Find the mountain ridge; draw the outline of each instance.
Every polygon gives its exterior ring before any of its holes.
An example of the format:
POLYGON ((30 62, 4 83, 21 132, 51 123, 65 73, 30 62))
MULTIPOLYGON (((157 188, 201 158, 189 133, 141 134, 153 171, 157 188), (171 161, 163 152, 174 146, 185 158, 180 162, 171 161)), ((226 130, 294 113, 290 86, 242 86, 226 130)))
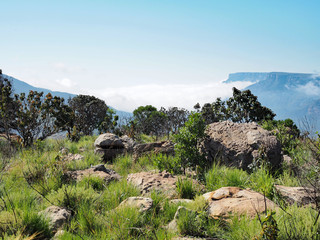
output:
MULTIPOLYGON (((254 95, 258 96, 258 100, 277 114, 276 118, 279 119, 291 118, 298 123, 307 119, 315 119, 320 118, 320 76, 310 73, 299 73, 277 72, 242 72, 236 73, 229 74, 229 76, 225 83, 230 83, 238 81, 245 81, 253 83, 242 90, 249 89, 254 95)), ((317 129, 320 129, 320 121, 314 124, 317 129)))
MULTIPOLYGON (((28 94, 30 90, 34 91, 43 92, 45 97, 49 92, 54 96, 62 97, 67 101, 71 98, 72 98, 78 95, 76 94, 72 94, 67 92, 57 91, 53 91, 49 89, 35 87, 25 82, 11 76, 4 74, 2 74, 3 78, 4 78, 8 79, 12 84, 14 94, 19 94, 23 93, 28 94)), ((107 106, 115 110, 117 115, 121 118, 122 117, 129 117, 133 114, 132 113, 124 111, 118 110, 109 105, 107 106)))

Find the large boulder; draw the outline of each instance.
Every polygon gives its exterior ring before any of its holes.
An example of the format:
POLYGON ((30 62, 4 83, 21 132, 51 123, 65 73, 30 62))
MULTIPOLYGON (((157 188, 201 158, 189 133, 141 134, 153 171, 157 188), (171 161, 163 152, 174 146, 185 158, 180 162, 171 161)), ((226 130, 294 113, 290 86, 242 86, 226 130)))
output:
POLYGON ((168 141, 164 141, 160 142, 157 142, 141 144, 136 145, 133 149, 133 160, 136 161, 137 161, 138 158, 145 155, 149 155, 155 153, 157 154, 158 153, 169 155, 173 155, 174 153, 174 145, 172 142, 168 141))
POLYGON ((117 156, 128 152, 132 152, 134 147, 135 143, 132 139, 127 136, 119 137, 116 135, 112 133, 104 133, 106 134, 101 134, 96 140, 94 143, 95 149, 95 153, 97 154, 101 154, 104 161, 111 161, 117 156))
POLYGON ((223 164, 240 168, 247 169, 249 165, 262 156, 262 153, 272 167, 277 168, 281 163, 281 145, 274 135, 270 132, 261 128, 258 124, 253 122, 249 123, 236 123, 228 121, 223 121, 210 124, 207 129, 208 138, 204 143, 205 150, 207 153, 208 161, 211 163, 217 159, 223 164))
POLYGON ((208 212, 211 217, 218 218, 223 218, 231 216, 229 215, 240 214, 238 215, 245 214, 251 217, 256 217, 257 213, 261 213, 265 211, 265 205, 269 211, 277 208, 276 204, 261 194, 257 192, 247 189, 241 189, 237 187, 223 187, 217 190, 203 195, 209 202, 208 212))
POLYGON ((98 177, 102 179, 107 183, 108 183, 115 180, 120 180, 121 178, 121 176, 113 170, 109 169, 106 169, 104 165, 102 164, 91 167, 89 169, 73 171, 69 171, 65 173, 65 177, 68 179, 71 179, 77 181, 81 181, 82 178, 87 177, 93 176, 94 177, 98 177))

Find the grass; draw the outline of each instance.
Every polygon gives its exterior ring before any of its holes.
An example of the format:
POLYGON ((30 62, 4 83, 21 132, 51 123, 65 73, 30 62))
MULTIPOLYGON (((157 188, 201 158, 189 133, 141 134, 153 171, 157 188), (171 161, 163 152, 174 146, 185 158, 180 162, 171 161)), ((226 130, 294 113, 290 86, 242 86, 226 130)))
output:
MULTIPOLYGON (((64 178, 64 173, 68 171, 85 169, 101 163, 100 157, 94 154, 94 148, 93 143, 96 137, 82 137, 78 143, 74 143, 67 140, 49 140, 38 142, 30 148, 18 151, 11 155, 7 152, 0 153, 1 172, 0 177, 0 239, 47 239, 52 237, 47 220, 37 213, 52 205, 65 207, 72 211, 72 216, 70 220, 64 227, 64 232, 58 239, 170 239, 179 235, 185 235, 192 234, 196 236, 218 237, 224 239, 252 239, 262 231, 258 218, 252 220, 245 216, 236 216, 227 223, 208 218, 206 213, 208 202, 200 194, 193 182, 189 179, 180 178, 177 184, 177 190, 179 197, 193 199, 193 203, 171 203, 164 192, 153 192, 149 195, 153 200, 153 206, 149 211, 142 213, 136 209, 126 208, 117 209, 121 202, 131 196, 141 196, 140 190, 126 181, 127 175, 131 173, 153 170, 163 171, 169 169, 174 174, 179 173, 180 166, 177 166, 173 157, 162 155, 150 155, 139 158, 135 163, 130 155, 120 156, 111 164, 105 167, 114 169, 122 176, 121 180, 107 184, 99 178, 91 176, 85 177, 79 182, 71 181, 67 182, 64 178), (179 233, 171 233, 165 228, 173 218, 180 205, 192 210, 181 217, 178 223, 179 233), (68 152, 73 154, 80 153, 84 158, 80 161, 67 161, 59 151, 63 148, 67 148, 68 152)), ((273 184, 280 184, 288 186, 299 186, 299 181, 289 169, 285 169, 277 175, 272 175, 267 169, 262 167, 251 173, 238 169, 215 164, 206 172, 204 183, 207 191, 213 191, 221 187, 232 186, 243 188, 249 188, 265 194, 269 198, 274 199, 273 184)), ((317 212, 309 207, 301 208, 294 206, 287 206, 284 210, 278 209, 274 215, 279 229, 279 239, 318 239, 320 230, 319 223, 314 224, 317 212)), ((305 164, 304 147, 296 153, 294 161, 305 164)), ((0 149, 8 150, 0 141, 0 149)), ((145 137, 145 142, 153 140, 145 137)))

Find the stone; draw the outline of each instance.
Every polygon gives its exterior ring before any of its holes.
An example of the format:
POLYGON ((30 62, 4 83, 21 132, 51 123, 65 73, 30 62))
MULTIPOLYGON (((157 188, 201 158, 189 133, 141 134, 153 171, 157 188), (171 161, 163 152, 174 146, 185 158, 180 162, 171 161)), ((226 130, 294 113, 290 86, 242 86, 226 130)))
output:
MULTIPOLYGON (((138 187, 143 195, 146 195, 152 191, 160 191, 166 194, 169 198, 173 198, 177 197, 176 188, 176 182, 178 181, 178 177, 176 177, 165 171, 161 172, 150 171, 148 172, 142 172, 130 174, 128 175, 127 180, 130 183, 138 187)), ((192 180, 195 187, 199 187, 200 190, 204 187, 195 180, 192 180)), ((181 178, 186 178, 183 176, 181 176, 181 178)))
POLYGON ((280 143, 274 135, 269 131, 263 129, 258 124, 253 122, 249 123, 236 123, 227 121, 226 121, 209 124, 206 133, 208 134, 208 138, 204 142, 204 148, 207 155, 208 164, 212 164, 217 159, 219 159, 221 163, 226 165, 244 169, 248 169, 248 166, 260 157, 261 152, 263 149, 268 162, 274 168, 278 168, 282 162, 281 151, 281 147, 280 143))
POLYGON ((157 154, 161 153, 162 154, 170 155, 174 155, 174 145, 172 142, 168 141, 164 141, 162 142, 157 142, 141 144, 136 145, 133 149, 133 160, 136 161, 141 157, 145 155, 149 155, 154 153, 157 154))
POLYGON ((84 177, 90 176, 94 176, 99 177, 105 180, 106 183, 108 183, 112 181, 119 180, 121 179, 121 176, 113 170, 109 169, 106 169, 104 165, 102 164, 91 167, 89 169, 73 171, 68 171, 65 175, 66 178, 68 179, 72 179, 78 181, 79 181, 84 177))
POLYGON ((80 154, 74 154, 70 153, 62 158, 64 159, 62 160, 67 161, 80 161, 84 159, 84 158, 85 157, 80 154))
POLYGON ((49 227, 52 232, 56 232, 61 228, 62 228, 65 223, 67 223, 71 216, 71 211, 68 210, 64 208, 56 206, 51 206, 42 211, 38 213, 41 214, 45 216, 47 218, 49 218, 49 227))
POLYGON ((111 133, 104 133, 106 134, 102 134, 95 140, 94 145, 95 147, 99 147, 105 149, 119 149, 124 148, 124 145, 120 138, 116 135, 111 133))
POLYGON ((315 207, 317 201, 320 201, 320 193, 317 194, 314 190, 314 189, 302 187, 291 187, 279 185, 275 185, 276 190, 277 190, 289 204, 293 204, 295 203, 299 206, 303 206, 311 204, 311 206, 315 207))
POLYGON ((111 161, 119 155, 126 154, 124 153, 132 152, 135 144, 135 142, 127 136, 126 135, 121 138, 114 134, 110 133, 107 133, 100 135, 96 140, 94 144, 95 148, 95 152, 96 154, 100 154, 105 162, 110 161, 111 161))
POLYGON ((261 194, 257 192, 253 191, 249 189, 241 189, 237 187, 223 187, 219 189, 210 193, 204 194, 206 199, 208 199, 209 203, 208 213, 211 217, 216 218, 225 218, 231 215, 240 214, 238 215, 246 214, 250 217, 256 217, 257 213, 261 213, 265 211, 265 204, 268 210, 273 210, 277 208, 276 204, 261 194))
POLYGON ((123 207, 134 207, 138 208, 140 212, 145 212, 152 208, 153 202, 154 201, 150 198, 140 197, 130 197, 128 198, 119 204, 118 208, 123 207))
POLYGON ((190 199, 173 199, 169 201, 171 202, 169 203, 176 204, 186 204, 191 203, 194 201, 190 199))
POLYGON ((125 148, 127 152, 131 152, 129 153, 133 152, 134 147, 136 144, 136 142, 131 138, 126 135, 123 136, 119 138, 121 139, 121 140, 124 145, 125 148))

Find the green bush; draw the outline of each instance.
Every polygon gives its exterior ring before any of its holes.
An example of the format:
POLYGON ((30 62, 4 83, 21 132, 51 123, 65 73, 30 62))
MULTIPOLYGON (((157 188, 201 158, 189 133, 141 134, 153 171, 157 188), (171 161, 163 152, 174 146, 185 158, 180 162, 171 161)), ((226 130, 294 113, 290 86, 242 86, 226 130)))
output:
POLYGON ((181 210, 180 208, 179 216, 177 220, 177 224, 179 232, 182 235, 201 237, 215 237, 219 236, 222 229, 221 226, 221 222, 212 218, 209 218, 206 212, 198 212, 182 208, 181 210))
POLYGON ((174 136, 174 142, 176 143, 175 148, 176 157, 180 162, 181 167, 184 169, 184 174, 187 167, 197 171, 197 176, 201 179, 203 178, 203 174, 207 167, 207 163, 204 151, 201 150, 201 142, 205 139, 206 135, 205 133, 206 125, 200 113, 192 113, 189 117, 188 121, 186 122, 184 127, 180 128, 178 134, 174 136))
POLYGON ((171 173, 172 174, 179 174, 182 172, 181 169, 181 165, 179 159, 172 156, 169 156, 165 154, 158 154, 154 156, 153 157, 153 165, 158 169, 161 171, 163 171, 165 170, 171 173))

